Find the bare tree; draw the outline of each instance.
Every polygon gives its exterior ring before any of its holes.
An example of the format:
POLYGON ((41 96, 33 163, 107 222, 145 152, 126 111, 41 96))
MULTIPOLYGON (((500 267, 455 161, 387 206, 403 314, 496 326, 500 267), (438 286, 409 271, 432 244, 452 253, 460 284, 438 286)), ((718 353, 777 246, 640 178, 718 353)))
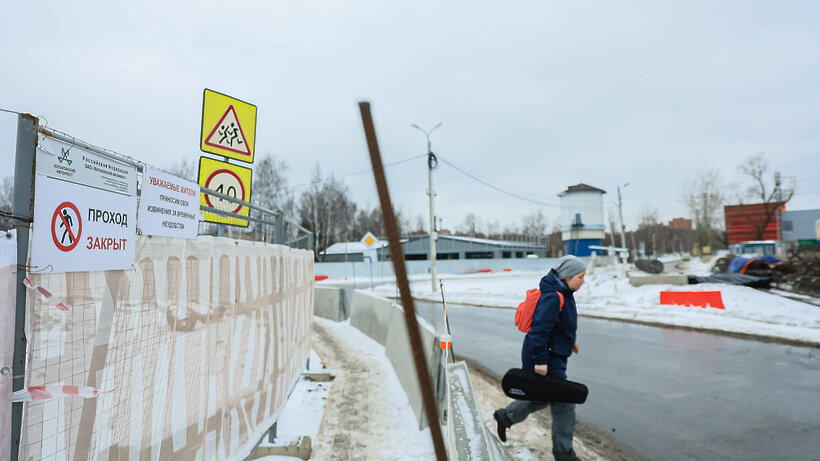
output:
POLYGON ((641 209, 641 214, 639 220, 639 227, 642 226, 648 227, 659 223, 659 216, 658 209, 650 204, 645 202, 641 209))
POLYGON ((789 178, 786 185, 783 185, 779 172, 774 172, 773 183, 771 187, 767 186, 766 173, 768 169, 768 163, 763 152, 748 157, 745 162, 738 166, 738 170, 746 177, 748 184, 744 190, 744 194, 739 197, 739 202, 743 205, 743 200, 747 198, 763 205, 764 217, 762 221, 755 219, 748 215, 744 215, 749 224, 754 228, 757 240, 761 240, 767 227, 775 217, 776 212, 794 196, 795 184, 793 178, 789 178))
POLYGON ((170 166, 165 168, 169 173, 184 179, 195 182, 197 181, 198 163, 194 160, 185 158, 170 166))
POLYGON ((525 215, 522 219, 522 227, 521 232, 528 236, 537 236, 539 237, 545 235, 548 227, 548 220, 540 209, 528 215, 525 215))
POLYGON ((496 220, 497 221, 488 222, 486 226, 487 228, 487 234, 488 238, 494 239, 498 239, 501 227, 500 223, 496 220))
POLYGON ((659 221, 659 214, 657 208, 647 203, 642 206, 638 229, 634 234, 645 246, 647 254, 655 255, 666 247, 666 242, 667 230, 659 221))
POLYGON ((317 261, 321 250, 325 249, 333 243, 349 240, 352 236, 352 224, 354 220, 357 206, 350 198, 347 186, 341 181, 331 175, 323 181, 320 169, 318 165, 314 171, 309 189, 302 193, 299 200, 298 212, 303 226, 314 233, 314 251, 317 261))
POLYGON ((294 216, 294 198, 292 192, 288 189, 287 178, 287 174, 288 166, 284 160, 278 160, 275 156, 268 154, 259 161, 256 165, 254 173, 254 181, 253 202, 261 206, 269 209, 282 211, 286 217, 291 218, 294 216))
POLYGON ((364 209, 359 210, 356 216, 353 233, 355 238, 357 236, 364 236, 368 231, 379 237, 385 237, 385 233, 383 223, 382 211, 380 207, 376 206, 372 210, 368 211, 364 209))
POLYGON ((457 229, 458 233, 472 237, 476 236, 478 232, 479 223, 479 219, 474 213, 469 213, 461 224, 457 229))
POLYGON ((502 231, 504 235, 506 240, 509 240, 509 236, 513 236, 519 234, 520 231, 517 225, 513 223, 507 223, 509 224, 505 224, 502 231))
MULTIPOLYGON (((618 216, 615 208, 609 208, 608 213, 608 221, 610 229, 611 235, 611 244, 615 247, 616 236, 618 231, 617 227, 617 222, 618 216)), ((626 247, 625 242, 621 242, 621 247, 626 247)))
POLYGON ((717 235, 722 225, 721 214, 725 199, 720 172, 715 168, 699 170, 683 192, 683 200, 689 210, 695 224, 699 244, 713 246, 717 241, 717 235))

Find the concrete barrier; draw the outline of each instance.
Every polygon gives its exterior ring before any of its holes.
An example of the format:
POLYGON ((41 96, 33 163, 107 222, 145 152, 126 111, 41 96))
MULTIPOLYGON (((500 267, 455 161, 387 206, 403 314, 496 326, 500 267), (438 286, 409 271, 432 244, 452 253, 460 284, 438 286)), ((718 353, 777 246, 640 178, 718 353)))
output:
MULTIPOLYGON (((421 428, 427 427, 428 423, 423 411, 420 389, 411 350, 402 307, 385 298, 359 291, 353 291, 350 321, 352 325, 385 347, 385 354, 395 370, 398 379, 407 396, 421 428)), ((432 326, 423 319, 417 316, 417 320, 428 369, 432 375, 433 386, 440 403, 444 403, 445 387, 444 371, 441 365, 441 353, 438 347, 439 337, 432 326)), ((443 411, 440 404, 439 412, 443 411)))
POLYGON ((635 276, 631 275, 630 274, 629 279, 631 286, 656 285, 664 284, 669 285, 688 285, 688 279, 687 275, 674 275, 670 274, 666 275, 662 274, 656 275, 635 276))
POLYGON ((388 299, 378 296, 369 294, 359 291, 354 291, 352 296, 350 320, 352 325, 380 344, 385 346, 393 310, 393 303, 388 299))
POLYGON ((485 425, 481 416, 481 411, 475 398, 471 381, 466 363, 460 362, 447 364, 447 378, 449 389, 448 395, 449 399, 447 425, 447 432, 449 459, 462 461, 481 460, 487 461, 504 460, 512 460, 511 456, 496 438, 489 431, 485 425))
MULTIPOLYGON (((421 392, 412 351, 409 346, 409 340, 403 307, 397 305, 392 308, 393 312, 391 316, 385 346, 385 354, 392 365, 400 383, 405 391, 411 406, 419 422, 419 429, 429 426, 423 407, 421 392)), ((428 369, 432 376, 432 382, 435 394, 438 387, 440 391, 443 386, 437 386, 439 379, 439 373, 441 366, 441 355, 438 345, 438 338, 433 327, 423 319, 416 316, 423 349, 423 353, 428 369)))
MULTIPOLYGON (((485 428, 475 397, 465 362, 445 365, 445 357, 439 346, 441 340, 449 340, 449 336, 439 333, 425 320, 417 316, 423 351, 431 377, 434 393, 438 401, 439 414, 436 420, 441 420, 443 411, 447 409, 448 442, 450 459, 469 460, 508 460, 512 459, 497 439, 485 428)), ((352 325, 385 347, 385 354, 389 360, 419 422, 419 430, 427 427, 429 423, 424 411, 418 379, 412 352, 410 348, 403 308, 387 299, 360 291, 353 291, 350 321, 352 325)))
POLYGON ((327 287, 314 286, 314 315, 335 321, 341 321, 346 320, 349 316, 349 309, 347 303, 345 291, 343 288, 327 287))

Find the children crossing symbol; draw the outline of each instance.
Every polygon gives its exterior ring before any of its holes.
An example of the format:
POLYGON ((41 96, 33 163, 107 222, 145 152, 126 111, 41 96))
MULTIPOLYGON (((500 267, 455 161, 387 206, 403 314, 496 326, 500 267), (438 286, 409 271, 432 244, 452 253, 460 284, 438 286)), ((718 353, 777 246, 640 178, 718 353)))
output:
POLYGON ((230 104, 220 119, 213 128, 205 141, 206 145, 251 157, 252 154, 246 139, 233 105, 230 104))
POLYGON ((81 237, 82 229, 82 223, 81 216, 76 206, 72 203, 67 201, 62 203, 56 208, 52 218, 51 229, 52 237, 53 241, 59 250, 66 252, 70 251, 75 248, 81 237))

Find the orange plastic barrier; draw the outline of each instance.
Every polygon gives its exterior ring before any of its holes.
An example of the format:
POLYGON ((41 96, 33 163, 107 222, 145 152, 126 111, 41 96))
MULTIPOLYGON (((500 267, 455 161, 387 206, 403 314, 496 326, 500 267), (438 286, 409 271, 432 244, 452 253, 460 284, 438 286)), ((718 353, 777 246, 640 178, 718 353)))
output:
POLYGON ((315 281, 319 281, 328 279, 330 277, 326 275, 315 275, 315 281))
POLYGON ((720 291, 705 291, 701 292, 685 291, 662 291, 660 294, 660 304, 665 305, 676 305, 691 306, 710 307, 720 309, 725 309, 720 291))
POLYGON ((490 269, 482 269, 475 272, 480 273, 490 273, 493 271, 490 269))
POLYGON ((503 271, 506 272, 510 272, 513 270, 510 268, 504 268, 503 271))

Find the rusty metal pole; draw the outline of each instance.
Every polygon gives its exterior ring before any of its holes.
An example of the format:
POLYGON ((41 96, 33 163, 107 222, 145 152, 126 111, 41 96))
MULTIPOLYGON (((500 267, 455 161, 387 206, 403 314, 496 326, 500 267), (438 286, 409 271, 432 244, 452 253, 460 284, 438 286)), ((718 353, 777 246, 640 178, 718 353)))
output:
POLYGON ((424 409, 427 414, 437 460, 447 461, 446 452, 440 426, 438 422, 436 404, 432 387, 432 380, 425 360, 417 322, 414 304, 409 287, 404 260, 403 252, 400 242, 397 220, 391 202, 371 114, 369 102, 360 102, 359 105, 373 170, 375 180, 382 209, 385 231, 388 238, 390 252, 401 297, 411 350, 416 368, 424 409))
MULTIPOLYGON (((30 225, 33 215, 36 147, 38 142, 38 119, 28 114, 20 114, 18 118, 14 178, 13 213, 15 221, 14 226, 17 232, 17 283, 14 348, 13 359, 13 391, 24 389, 24 380, 27 349, 27 340, 25 335, 26 292, 22 285, 27 273, 30 225)), ((12 403, 11 451, 10 460, 17 461, 21 446, 23 410, 23 402, 12 403)))

